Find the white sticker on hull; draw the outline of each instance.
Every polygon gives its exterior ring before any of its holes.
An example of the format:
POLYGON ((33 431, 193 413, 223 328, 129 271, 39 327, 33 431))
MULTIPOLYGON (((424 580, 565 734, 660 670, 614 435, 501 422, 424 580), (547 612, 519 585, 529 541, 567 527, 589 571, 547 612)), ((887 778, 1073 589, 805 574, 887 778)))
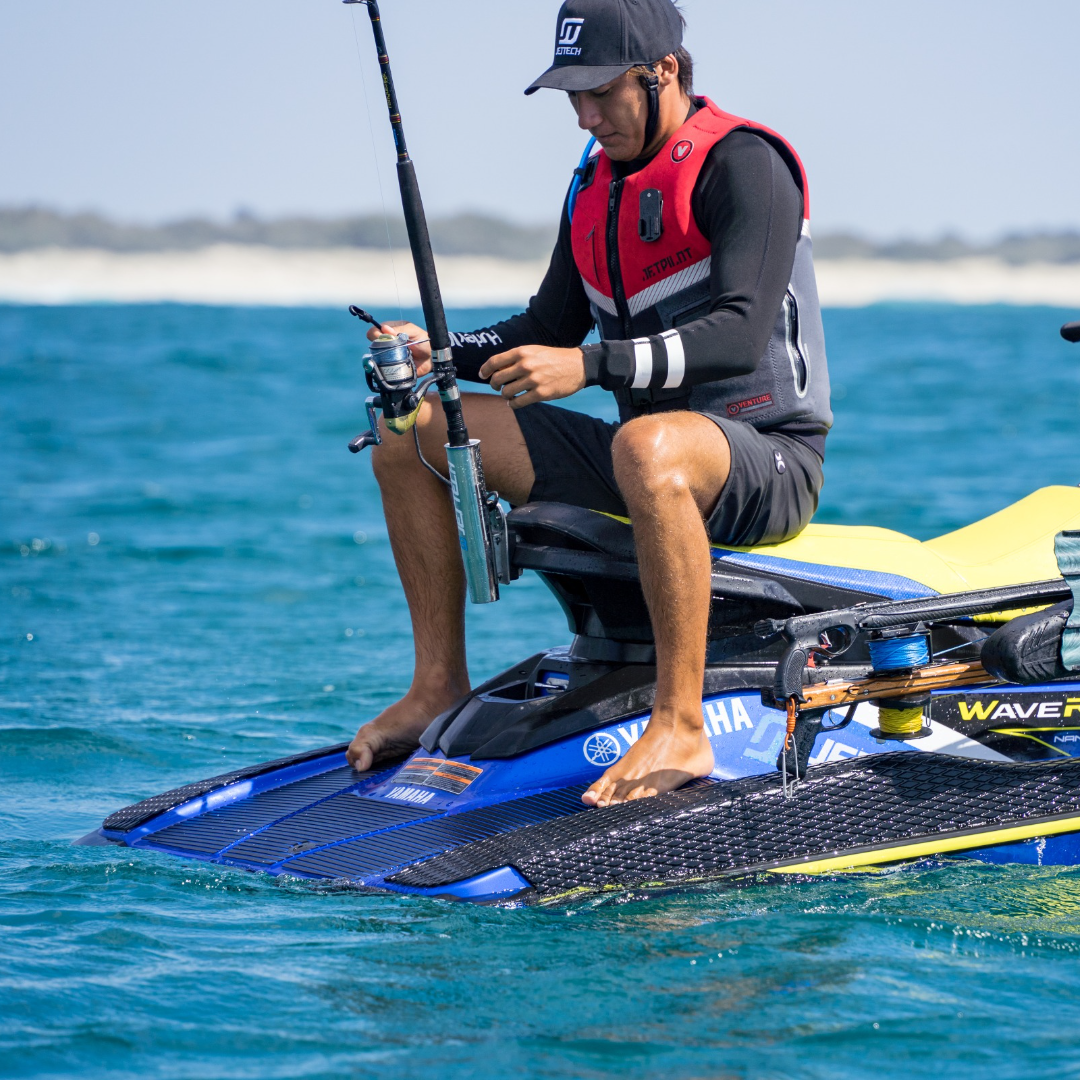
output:
POLYGON ((417 804, 425 804, 431 800, 437 792, 433 790, 427 790, 416 788, 400 786, 395 786, 386 794, 386 798, 417 804))
POLYGON ((754 725, 741 698, 730 699, 731 712, 730 717, 724 700, 706 701, 703 705, 706 733, 712 736, 736 732, 742 729, 753 730, 754 725))
MULTIPOLYGON (((747 707, 747 700, 756 704, 757 698, 728 697, 703 701, 702 708, 705 734, 711 739, 751 731, 750 742, 756 744, 764 743, 761 749, 747 749, 747 756, 771 761, 779 751, 779 743, 772 749, 778 734, 782 739, 785 723, 783 714, 769 709, 756 723, 747 707), (766 738, 768 729, 773 726, 778 730, 766 738)), ((645 719, 619 725, 612 731, 594 732, 585 739, 582 745, 583 754, 590 764, 606 768, 622 757, 641 737, 649 721, 645 719)))

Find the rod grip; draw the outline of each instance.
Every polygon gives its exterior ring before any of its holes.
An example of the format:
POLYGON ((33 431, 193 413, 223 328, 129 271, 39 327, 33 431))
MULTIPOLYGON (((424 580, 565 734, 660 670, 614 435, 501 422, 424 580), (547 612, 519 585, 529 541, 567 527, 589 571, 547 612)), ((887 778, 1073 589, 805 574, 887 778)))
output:
POLYGON ((437 278, 426 218, 412 160, 397 163, 398 177, 403 209, 423 308, 426 328, 433 350, 443 350, 451 347, 443 304, 437 278))

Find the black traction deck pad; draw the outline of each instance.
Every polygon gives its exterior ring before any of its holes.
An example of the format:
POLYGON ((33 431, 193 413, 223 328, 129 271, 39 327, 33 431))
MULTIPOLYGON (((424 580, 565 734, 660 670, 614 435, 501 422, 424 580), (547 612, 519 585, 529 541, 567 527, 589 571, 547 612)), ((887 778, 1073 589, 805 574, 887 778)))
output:
POLYGON ((822 861, 852 856, 852 865, 878 864, 937 851, 970 850, 1019 839, 1044 826, 1047 833, 1080 830, 1080 758, 1040 763, 997 763, 924 753, 896 753, 813 767, 789 798, 784 795, 778 774, 684 789, 666 795, 576 814, 471 843, 404 869, 388 879, 393 884, 431 890, 511 865, 533 885, 533 900, 553 900, 577 891, 745 876, 776 869, 824 869, 822 861))

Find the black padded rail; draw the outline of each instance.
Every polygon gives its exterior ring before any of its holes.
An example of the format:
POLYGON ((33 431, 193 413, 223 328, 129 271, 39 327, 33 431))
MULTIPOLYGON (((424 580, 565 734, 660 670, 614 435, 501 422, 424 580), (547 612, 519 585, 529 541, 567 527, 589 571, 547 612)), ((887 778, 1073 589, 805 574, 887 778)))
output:
POLYGON ((1064 665, 1061 658, 1064 632, 1073 609, 1073 601, 1069 600, 1024 616, 1013 618, 991 634, 981 647, 981 661, 986 670, 1004 682, 1025 685, 1079 677, 1080 672, 1070 672, 1064 665))
POLYGON ((719 783, 564 818, 464 846, 401 871, 389 879, 393 884, 432 889, 509 865, 515 867, 534 886, 538 900, 580 890, 747 875, 806 860, 822 859, 994 827, 1000 828, 1080 814, 1080 759, 1026 764, 974 761, 917 752, 876 756, 812 768, 792 798, 784 798, 778 774, 719 783))
MULTIPOLYGON (((350 744, 342 743, 263 763, 189 784, 152 797, 117 811, 104 820, 103 828, 110 831, 127 832, 184 803, 243 780, 254 778, 279 769, 308 762, 321 757, 343 752, 350 744)), ((362 779, 361 775, 357 773, 357 780, 362 779)))

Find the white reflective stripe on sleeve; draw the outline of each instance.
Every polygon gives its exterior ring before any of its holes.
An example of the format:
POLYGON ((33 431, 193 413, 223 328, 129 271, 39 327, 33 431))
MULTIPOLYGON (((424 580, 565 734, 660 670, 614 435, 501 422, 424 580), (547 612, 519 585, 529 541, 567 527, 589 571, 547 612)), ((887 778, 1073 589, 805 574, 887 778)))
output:
POLYGON ((660 335, 667 354, 667 377, 663 388, 667 389, 681 386, 685 373, 685 356, 680 334, 677 329, 672 329, 660 335))
POLYGON ((653 363, 652 346, 649 338, 633 339, 635 350, 635 369, 634 378, 631 385, 632 389, 644 389, 649 387, 653 370, 653 363))

